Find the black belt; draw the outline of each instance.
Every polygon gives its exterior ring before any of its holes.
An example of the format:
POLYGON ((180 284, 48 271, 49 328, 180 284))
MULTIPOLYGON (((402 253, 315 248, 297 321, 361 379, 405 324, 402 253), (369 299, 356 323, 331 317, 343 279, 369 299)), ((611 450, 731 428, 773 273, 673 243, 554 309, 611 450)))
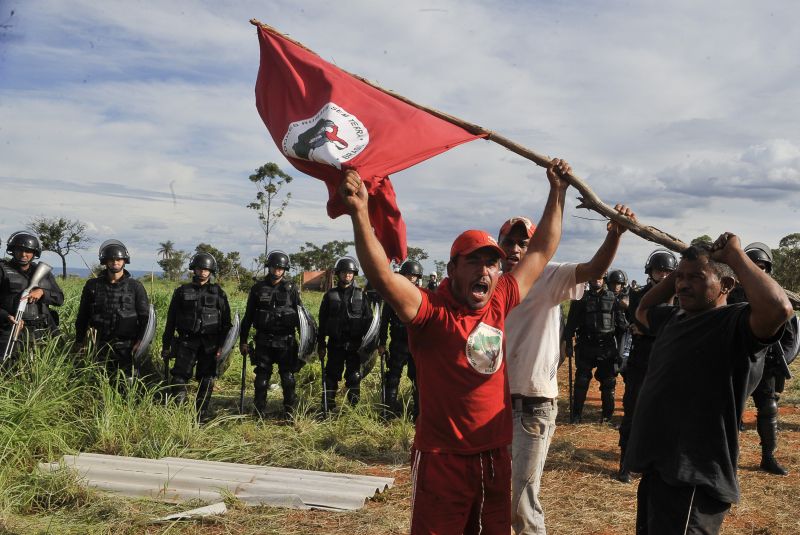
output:
POLYGON ((516 394, 511 395, 512 401, 512 408, 519 411, 528 412, 543 405, 552 405, 556 403, 556 398, 523 396, 516 394))

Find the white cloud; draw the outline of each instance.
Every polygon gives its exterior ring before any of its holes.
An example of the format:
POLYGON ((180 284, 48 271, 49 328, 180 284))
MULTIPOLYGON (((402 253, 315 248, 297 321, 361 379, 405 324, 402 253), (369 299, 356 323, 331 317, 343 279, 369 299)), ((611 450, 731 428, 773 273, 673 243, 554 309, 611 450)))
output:
MULTIPOLYGON (((8 199, 25 199, 25 204, 5 202, 0 210, 0 236, 22 227, 32 210, 90 221, 98 240, 112 234, 128 243, 143 267, 154 265, 157 242, 170 239, 186 250, 205 240, 225 250, 240 250, 245 258, 259 254, 263 238, 254 214, 243 207, 254 194, 246 176, 265 161, 275 161, 294 176, 292 201, 271 243, 292 252, 303 243, 350 238, 350 226, 343 218, 332 222, 325 215, 326 188, 292 170, 275 148, 255 110, 253 88, 258 62, 257 39, 248 18, 260 18, 308 45, 325 58, 411 98, 495 130, 540 152, 567 158, 609 205, 622 200, 634 207, 642 220, 686 239, 738 228, 769 244, 795 230, 799 177, 800 73, 795 66, 800 37, 794 29, 800 6, 789 2, 769 6, 714 2, 627 3, 619 2, 350 2, 346 4, 277 2, 187 2, 148 3, 38 0, 12 0, 4 9, 15 9, 9 28, 0 32, 0 185, 8 199)), ((413 245, 426 247, 433 258, 445 259, 454 235, 468 226, 494 231, 509 214, 539 215, 548 191, 543 170, 493 144, 479 140, 392 177, 413 245)), ((565 238, 557 257, 567 261, 588 259, 604 237, 604 223, 580 219, 570 204, 565 220, 565 238)), ((653 244, 628 236, 619 255, 620 265, 634 277, 653 244)))

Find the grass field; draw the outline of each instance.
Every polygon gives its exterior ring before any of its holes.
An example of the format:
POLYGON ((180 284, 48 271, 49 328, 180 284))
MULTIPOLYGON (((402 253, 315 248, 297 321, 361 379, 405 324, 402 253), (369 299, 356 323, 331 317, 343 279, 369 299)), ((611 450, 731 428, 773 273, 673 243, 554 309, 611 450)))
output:
MULTIPOLYGON (((190 407, 165 407, 157 401, 158 381, 142 384, 135 396, 119 396, 96 366, 76 358, 57 340, 36 350, 33 361, 0 378, 0 533, 208 533, 212 534, 299 533, 383 534, 407 532, 410 508, 409 449, 413 439, 413 425, 404 418, 385 423, 378 418, 379 380, 375 371, 364 380, 362 404, 352 410, 340 401, 341 412, 324 422, 316 417, 320 396, 320 364, 308 364, 297 374, 301 406, 292 422, 279 419, 282 401, 279 388, 270 392, 269 409, 275 417, 262 420, 236 414, 241 364, 237 357, 217 385, 211 407, 216 418, 200 427, 190 407), (83 489, 69 474, 41 475, 35 469, 37 463, 80 451, 150 457, 172 456, 346 472, 394 477, 397 485, 356 513, 305 512, 270 508, 248 508, 232 502, 232 510, 222 517, 187 523, 151 524, 152 519, 189 508, 145 500, 130 500, 83 489)), ((617 432, 609 426, 589 423, 574 425, 566 424, 566 369, 561 369, 563 390, 559 423, 544 474, 541 492, 550 534, 619 534, 632 532, 636 484, 626 485, 612 479, 617 467, 617 432)), ((800 534, 800 520, 794 511, 794 498, 800 497, 800 383, 790 380, 782 400, 778 458, 791 471, 788 477, 769 476, 757 470, 760 452, 752 405, 746 413, 740 468, 742 502, 734 508, 723 526, 723 534, 800 534)), ((72 340, 72 326, 83 281, 71 278, 63 284, 67 300, 61 312, 65 340, 72 340)), ((158 280, 144 281, 162 320, 174 285, 158 280)), ((584 421, 599 421, 599 394, 593 381, 584 421)), ((322 294, 306 293, 302 296, 312 314, 317 312, 322 294)), ((233 308, 242 311, 246 295, 227 287, 233 308)), ((402 396, 410 398, 409 383, 404 379, 402 396)), ((151 353, 160 354, 160 331, 151 353)), ((249 372, 248 405, 252 397, 252 376, 249 372)), ((153 362, 151 371, 155 374, 161 363, 153 362)), ((800 366, 793 364, 793 371, 800 374, 800 366)))

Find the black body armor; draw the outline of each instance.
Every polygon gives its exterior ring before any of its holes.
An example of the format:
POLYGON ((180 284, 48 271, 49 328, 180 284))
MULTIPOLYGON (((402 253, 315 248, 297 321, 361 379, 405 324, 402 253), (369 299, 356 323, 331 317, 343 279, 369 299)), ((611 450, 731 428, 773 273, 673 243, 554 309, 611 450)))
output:
MULTIPOLYGON (((8 262, 0 261, 0 269, 3 273, 2 286, 0 290, 0 308, 6 311, 13 316, 17 309, 22 294, 31 282, 28 277, 17 270, 8 262)), ((25 322, 31 325, 43 326, 49 323, 50 317, 50 312, 47 306, 41 300, 35 303, 28 303, 22 317, 25 322)), ((52 289, 50 284, 49 277, 45 277, 38 286, 44 289, 52 289)), ((33 275, 37 264, 31 263, 28 273, 33 275)))
POLYGON ((178 298, 179 302, 176 318, 176 329, 182 334, 205 334, 214 335, 220 333, 221 325, 220 298, 218 286, 214 284, 208 285, 208 291, 204 291, 192 284, 188 284, 181 287, 178 298))
POLYGON ((294 302, 293 296, 294 284, 284 280, 274 286, 264 282, 256 291, 256 306, 254 326, 260 334, 271 334, 281 336, 293 335, 295 329, 299 324, 297 309, 297 303, 294 302))
POLYGON ((102 284, 100 279, 91 279, 87 284, 95 282, 91 288, 90 314, 89 325, 97 329, 99 338, 104 339, 116 338, 123 339, 134 339, 138 333, 138 317, 136 309, 136 296, 134 287, 131 279, 124 279, 116 284, 102 284))

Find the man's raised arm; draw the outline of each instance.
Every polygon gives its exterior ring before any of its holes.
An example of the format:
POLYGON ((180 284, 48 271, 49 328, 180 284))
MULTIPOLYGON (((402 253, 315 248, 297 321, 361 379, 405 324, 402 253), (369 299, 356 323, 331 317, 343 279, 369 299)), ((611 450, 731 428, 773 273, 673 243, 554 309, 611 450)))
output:
POLYGON ((547 170, 547 176, 550 183, 550 191, 544 211, 535 231, 528 245, 527 253, 511 274, 517 280, 521 300, 541 274, 545 266, 554 254, 560 242, 565 194, 569 184, 561 177, 571 172, 571 167, 565 160, 555 159, 547 170))
POLYGON ((714 260, 726 263, 732 268, 747 296, 751 309, 749 321, 751 330, 755 336, 761 339, 767 339, 773 336, 780 328, 793 315, 793 309, 783 289, 774 280, 751 261, 743 251, 738 237, 730 233, 724 233, 715 242, 712 247, 714 260))
POLYGON ((392 272, 383 248, 375 236, 369 219, 368 208, 369 197, 366 188, 357 172, 348 169, 339 189, 339 193, 352 220, 356 253, 365 275, 375 289, 393 309, 401 321, 405 323, 416 317, 422 301, 420 290, 403 276, 392 272))
MULTIPOLYGON (((604 241, 589 262, 579 264, 576 268, 576 283, 580 283, 602 278, 610 266, 614 259, 619 246, 621 235, 628 229, 614 221, 610 221, 607 225, 607 235, 604 241)), ((636 216, 630 209, 624 205, 618 204, 614 207, 619 213, 628 217, 636 222, 636 216)))

